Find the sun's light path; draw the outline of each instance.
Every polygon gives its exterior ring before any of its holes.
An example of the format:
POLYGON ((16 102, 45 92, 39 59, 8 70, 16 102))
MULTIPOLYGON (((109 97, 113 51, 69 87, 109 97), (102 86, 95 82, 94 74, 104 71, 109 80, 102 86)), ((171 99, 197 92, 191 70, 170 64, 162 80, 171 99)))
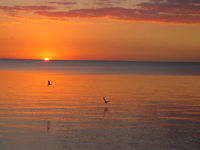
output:
POLYGON ((50 59, 48 58, 44 58, 45 61, 48 61, 50 59))

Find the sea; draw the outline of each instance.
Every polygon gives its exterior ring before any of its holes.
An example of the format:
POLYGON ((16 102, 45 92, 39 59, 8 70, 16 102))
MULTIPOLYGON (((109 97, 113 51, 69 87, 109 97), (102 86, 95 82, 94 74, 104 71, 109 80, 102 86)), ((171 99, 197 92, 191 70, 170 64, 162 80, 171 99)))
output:
POLYGON ((199 150, 200 146, 200 62, 145 62, 123 61, 86 61, 64 60, 52 60, 48 61, 40 60, 22 60, 0 59, 0 149, 3 150, 199 150), (52 85, 47 85, 49 80, 52 85), (104 102, 103 98, 105 98, 108 103, 104 102))

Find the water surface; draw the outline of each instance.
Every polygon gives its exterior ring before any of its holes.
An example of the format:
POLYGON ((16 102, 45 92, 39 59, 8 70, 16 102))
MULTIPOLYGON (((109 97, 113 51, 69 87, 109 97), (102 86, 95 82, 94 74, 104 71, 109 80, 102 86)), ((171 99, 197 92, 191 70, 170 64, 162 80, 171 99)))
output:
POLYGON ((199 149, 200 133, 200 80, 199 71, 193 68, 199 68, 199 63, 171 63, 117 62, 69 61, 53 61, 45 62, 41 61, 13 60, 0 60, 0 121, 0 149, 9 150, 16 150, 20 149, 25 150, 60 150, 64 149, 77 150, 100 150, 104 149, 115 150, 127 149, 136 150, 156 149, 160 150, 173 149, 188 149, 195 150, 199 149), (103 97, 110 101, 107 105, 103 101, 103 97), (46 86, 49 79, 53 85, 46 86))

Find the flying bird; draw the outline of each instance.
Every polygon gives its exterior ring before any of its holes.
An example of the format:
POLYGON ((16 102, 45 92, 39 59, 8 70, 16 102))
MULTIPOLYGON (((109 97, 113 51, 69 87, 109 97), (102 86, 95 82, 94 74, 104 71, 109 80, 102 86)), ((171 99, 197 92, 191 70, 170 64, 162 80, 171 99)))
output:
POLYGON ((52 85, 51 84, 49 80, 48 81, 48 86, 52 85))
POLYGON ((106 104, 110 101, 105 101, 107 100, 103 97, 104 100, 106 104))

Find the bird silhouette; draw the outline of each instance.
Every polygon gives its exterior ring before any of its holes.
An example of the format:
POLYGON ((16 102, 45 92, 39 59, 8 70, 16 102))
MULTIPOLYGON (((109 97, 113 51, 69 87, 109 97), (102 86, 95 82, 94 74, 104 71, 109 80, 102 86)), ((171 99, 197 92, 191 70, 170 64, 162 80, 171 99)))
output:
POLYGON ((48 81, 48 86, 52 85, 51 84, 49 80, 48 81))
POLYGON ((107 104, 109 101, 106 101, 105 97, 103 97, 105 103, 107 104))

